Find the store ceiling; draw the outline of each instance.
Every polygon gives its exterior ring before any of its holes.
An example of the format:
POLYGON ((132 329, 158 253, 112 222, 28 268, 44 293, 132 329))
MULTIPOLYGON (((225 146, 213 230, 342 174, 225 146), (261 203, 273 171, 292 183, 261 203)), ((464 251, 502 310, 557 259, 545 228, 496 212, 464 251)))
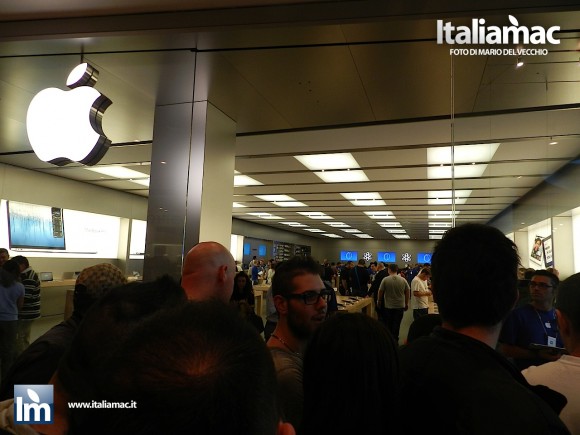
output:
MULTIPOLYGON (((527 56, 523 68, 515 69, 516 56, 459 56, 449 57, 449 47, 435 44, 435 18, 395 19, 357 23, 244 28, 228 30, 36 40, 0 41, 0 162, 146 196, 147 189, 135 183, 88 171, 75 164, 59 168, 40 161, 31 151, 25 128, 26 109, 35 93, 46 87, 63 87, 67 74, 80 60, 81 54, 101 71, 97 89, 114 100, 103 119, 104 130, 114 144, 99 165, 121 165, 141 172, 146 179, 149 173, 154 110, 165 71, 192 61, 192 50, 197 52, 197 63, 207 72, 208 100, 237 122, 236 170, 263 185, 235 187, 233 201, 246 207, 232 209, 234 217, 318 237, 325 237, 305 230, 314 229, 350 239, 361 233, 380 240, 394 238, 383 225, 395 225, 413 239, 429 239, 430 224, 451 222, 450 218, 429 218, 429 212, 450 213, 450 190, 456 189, 456 222, 475 221, 485 223, 580 154, 580 127, 576 127, 580 97, 578 45, 579 12, 517 15, 525 25, 561 25, 561 44, 544 56, 527 56), (296 155, 350 153, 369 181, 326 183, 296 159, 296 155), (455 142, 454 181, 447 161, 434 160, 433 150, 443 150, 455 142), (287 195, 306 206, 284 207, 284 201, 273 204, 257 195, 287 195), (323 222, 342 222, 360 233, 346 232, 323 222), (321 212, 329 218, 315 220, 297 212, 321 212), (248 213, 268 213, 283 219, 267 220, 248 213), (342 193, 363 195, 353 205, 342 193), (388 218, 374 219, 370 212, 391 212, 388 218), (377 202, 356 206, 372 194, 377 202), (281 222, 307 225, 293 228, 281 222), (475 154, 482 143, 483 155, 475 154), (456 115, 451 129, 450 113, 456 115)), ((2 18, 38 18, 34 11, 12 6, 2 18)), ((505 15, 487 17, 489 22, 505 20, 505 15)), ((467 22, 471 16, 452 18, 458 23, 467 22)), ((166 9, 179 9, 179 0, 166 9)), ((224 184, 233 181, 224 176, 224 184)))

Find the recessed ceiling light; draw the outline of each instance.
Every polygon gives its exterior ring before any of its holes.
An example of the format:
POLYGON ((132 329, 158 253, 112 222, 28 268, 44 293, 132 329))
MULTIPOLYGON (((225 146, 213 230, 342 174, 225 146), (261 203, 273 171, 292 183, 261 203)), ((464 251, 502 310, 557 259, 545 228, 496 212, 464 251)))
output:
POLYGON ((237 202, 233 202, 233 208, 245 208, 248 207, 242 204, 237 202))
POLYGON ((443 234, 447 232, 447 230, 439 229, 430 229, 429 232, 429 234, 443 234))
POLYGON ((392 212, 388 211, 364 211, 363 213, 367 215, 369 218, 374 219, 395 219, 395 217, 392 212))
POLYGON ((271 195, 255 195, 256 197, 265 201, 271 202, 275 205, 281 207, 306 207, 307 205, 301 202, 296 201, 295 199, 287 195, 273 194, 271 195))
POLYGON ((398 222, 377 222, 378 225, 384 228, 400 228, 403 226, 398 222))
POLYGON ((315 219, 319 220, 324 219, 333 219, 333 218, 321 212, 296 212, 299 214, 307 217, 311 219, 315 219))
POLYGON ((429 222, 429 227, 432 228, 451 228, 452 224, 449 222, 429 222))
POLYGON ((262 185, 264 184, 248 176, 244 175, 234 175, 234 187, 250 186, 257 185, 262 185))
POLYGON ((95 167, 87 167, 84 169, 91 171, 110 176, 111 177, 122 179, 141 178, 149 178, 149 175, 144 173, 140 172, 121 166, 97 166, 95 167))
MULTIPOLYGON (((454 164, 461 164, 478 162, 483 163, 489 162, 492 158, 500 144, 498 143, 492 143, 488 144, 458 145, 454 147, 453 158, 454 164)), ((452 163, 451 152, 451 147, 435 147, 427 149, 427 161, 429 165, 444 164, 448 165, 452 163)))
POLYGON ((330 183, 353 182, 368 182, 369 180, 365 173, 361 170, 336 170, 338 171, 318 172, 314 172, 315 176, 316 175, 325 182, 330 183))
POLYGON ((378 192, 355 192, 353 193, 341 193, 342 196, 356 206, 381 206, 386 204, 378 192))
MULTIPOLYGON (((439 190, 437 191, 428 191, 428 205, 452 205, 452 190, 439 190)), ((473 191, 471 190, 454 190, 455 202, 457 204, 464 204, 473 191)))
POLYGON ((354 234, 355 236, 360 238, 363 239, 372 239, 373 237, 367 234, 354 234))
POLYGON ((307 225, 299 223, 300 222, 280 222, 280 224, 287 225, 293 227, 307 227, 307 225))
POLYGON ((393 234, 393 237, 399 239, 410 239, 410 236, 406 234, 393 234))
MULTIPOLYGON (((428 211, 428 215, 429 219, 448 219, 452 218, 452 211, 428 211)), ((460 212, 461 211, 455 211, 455 216, 457 216, 460 212)))
POLYGON ((405 234, 406 232, 406 230, 402 229, 391 229, 387 228, 386 231, 391 234, 405 234))
POLYGON ((361 233, 361 231, 357 229, 349 228, 345 228, 347 229, 341 229, 341 231, 343 231, 347 233, 361 233))
POLYGON ((131 182, 148 187, 150 186, 150 180, 148 177, 147 179, 139 180, 130 180, 131 182))
POLYGON ((315 233, 324 233, 324 231, 320 229, 310 228, 304 228, 305 231, 307 231, 315 233))
POLYGON ((250 215, 264 219, 272 220, 283 219, 282 217, 276 216, 269 213, 261 212, 251 212, 246 214, 250 215))
POLYGON ((360 167, 354 158, 351 153, 338 153, 334 154, 321 154, 305 155, 293 156, 305 166, 312 171, 321 170, 344 169, 350 168, 351 169, 355 169, 360 167))
POLYGON ((331 238, 343 238, 342 236, 330 233, 324 233, 321 235, 331 238))
POLYGON ((322 222, 325 224, 335 228, 349 228, 350 226, 342 222, 322 222))
POLYGON ((435 240, 442 239, 443 235, 435 234, 430 234, 429 237, 430 240, 435 240))

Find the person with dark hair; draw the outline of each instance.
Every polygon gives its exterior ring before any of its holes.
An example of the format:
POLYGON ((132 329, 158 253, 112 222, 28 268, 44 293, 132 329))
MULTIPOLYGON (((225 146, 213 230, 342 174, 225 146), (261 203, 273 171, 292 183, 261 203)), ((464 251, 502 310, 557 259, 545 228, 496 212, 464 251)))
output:
POLYGON ((235 261, 228 249, 219 243, 209 241, 199 243, 192 248, 187 254, 184 260, 182 275, 181 284, 186 293, 189 300, 206 300, 210 298, 216 298, 228 304, 231 297, 234 283, 234 277, 237 271, 235 261))
POLYGON ((521 372, 531 385, 544 385, 564 395, 567 400, 567 404, 561 412, 560 417, 572 434, 580 434, 580 305, 580 273, 576 273, 563 281, 558 288, 558 297, 556 301, 556 316, 561 336, 568 354, 564 354, 556 361, 547 363, 540 366, 531 366, 521 372))
POLYGON ((33 321, 41 317, 41 284, 38 275, 30 266, 29 261, 26 257, 20 255, 12 258, 19 264, 20 272, 20 280, 24 286, 25 290, 24 303, 19 311, 17 331, 16 356, 21 353, 30 345, 30 334, 33 321))
MULTIPOLYGON (((51 427, 51 433, 75 433, 73 430, 67 432, 69 426, 81 425, 85 428, 85 419, 92 419, 96 409, 84 409, 75 413, 73 420, 69 420, 67 405, 69 401, 77 402, 82 401, 90 402, 96 398, 100 386, 108 377, 106 369, 108 363, 116 357, 116 353, 123 347, 125 340, 139 324, 159 311, 163 309, 185 304, 187 300, 183 289, 168 275, 151 282, 134 282, 117 287, 109 291, 97 301, 85 315, 73 339, 59 363, 57 371, 50 381, 54 386, 54 423, 51 427)), ((47 426, 31 426, 42 433, 47 426)), ((100 433, 119 433, 112 429, 100 433)), ((168 358, 170 355, 158 354, 159 358, 168 358)), ((76 433, 89 433, 77 430, 76 433)))
POLYGON ((390 334, 383 324, 362 313, 336 315, 330 318, 316 330, 306 349, 304 357, 304 416, 300 433, 305 435, 360 434, 369 435, 391 433, 400 433, 401 383, 397 346, 390 334), (358 373, 356 380, 350 379, 341 382, 345 377, 345 366, 358 373), (324 419, 320 416, 331 416, 324 419))
POLYGON ((3 266, 4 263, 10 259, 10 256, 8 250, 5 248, 0 248, 0 267, 3 266))
POLYGON ((432 292, 442 320, 442 327, 436 327, 431 334, 414 340, 400 351, 403 380, 403 403, 413 403, 420 396, 420 419, 416 406, 404 406, 404 421, 412 421, 412 433, 479 434, 561 434, 569 433, 557 415, 565 403, 565 397, 545 387, 532 387, 512 364, 495 350, 501 326, 517 299, 517 271, 519 256, 515 244, 494 227, 478 224, 466 224, 448 230, 435 248, 432 258, 432 292))
POLYGON ((13 388, 15 384, 47 384, 50 380, 57 368, 60 360, 71 341, 81 321, 90 307, 101 297, 113 288, 126 284, 127 280, 122 271, 117 267, 108 263, 101 263, 82 270, 76 280, 73 298, 73 312, 71 317, 52 328, 32 343, 14 362, 10 370, 2 380, 0 391, 0 401, 13 397, 13 388))
POLYGON ((108 433, 145 434, 180 433, 262 435, 273 435, 283 426, 287 434, 293 432, 289 425, 280 425, 276 400, 276 376, 272 360, 264 343, 251 327, 232 312, 231 308, 214 300, 182 304, 157 311, 128 331, 127 336, 103 362, 100 369, 89 379, 91 400, 116 402, 137 403, 135 408, 85 410, 71 409, 70 433, 87 435, 108 433))
POLYGON ((17 334, 18 311, 23 303, 25 290, 23 285, 18 280, 20 274, 20 270, 17 262, 13 260, 8 260, 2 266, 0 270, 0 374, 1 378, 4 379, 15 357, 15 349, 17 334))
POLYGON ((369 272, 366 266, 364 259, 359 259, 357 265, 350 270, 350 282, 353 296, 363 297, 367 296, 368 289, 368 285, 370 282, 370 277, 369 272))
POLYGON ((383 279, 379 287, 378 296, 378 308, 382 309, 384 322, 398 344, 400 327, 404 314, 408 309, 410 294, 410 288, 406 279, 398 275, 398 266, 395 264, 388 264, 388 276, 383 279))
POLYGON ((545 270, 536 270, 529 281, 530 296, 531 302, 513 310, 507 318, 500 335, 498 350, 507 357, 511 358, 521 371, 531 365, 540 365, 547 362, 557 360, 561 354, 556 348, 563 348, 562 338, 557 325, 555 310, 553 306, 556 297, 559 281, 558 277, 545 270), (535 349, 530 347, 533 344, 543 345, 552 349, 543 348, 535 349))
POLYGON ((442 322, 440 314, 436 313, 432 313, 420 317, 414 320, 410 325, 407 337, 407 344, 411 343, 420 337, 428 336, 432 333, 436 326, 441 326, 442 322))
POLYGON ((307 342, 313 333, 326 318, 327 302, 331 296, 330 291, 326 289, 320 277, 318 263, 309 257, 305 258, 297 256, 278 265, 273 279, 271 291, 279 318, 276 328, 267 343, 272 355, 276 369, 278 382, 278 397, 284 418, 295 426, 299 428, 302 417, 303 394, 302 377, 302 356, 307 342))
POLYGON ((254 310, 255 302, 253 287, 248 275, 244 271, 236 273, 233 292, 230 301, 236 304, 239 312, 241 316, 253 325, 257 330, 260 333, 264 331, 264 326, 262 318, 257 315, 254 310))

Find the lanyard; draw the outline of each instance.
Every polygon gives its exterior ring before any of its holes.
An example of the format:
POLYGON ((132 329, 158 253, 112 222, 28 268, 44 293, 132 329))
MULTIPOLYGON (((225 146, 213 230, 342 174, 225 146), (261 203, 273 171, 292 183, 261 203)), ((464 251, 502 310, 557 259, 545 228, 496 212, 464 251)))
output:
MULTIPOLYGON (((545 335, 545 339, 546 339, 550 336, 549 335, 545 326, 538 311, 534 308, 534 310, 536 313, 539 321, 544 331, 545 335)), ((553 309, 551 310, 554 323, 555 327, 554 329, 556 333, 555 339, 556 338, 557 340, 558 334, 557 322, 555 322, 555 312, 553 309)), ((548 320, 551 326, 552 322, 548 320)))

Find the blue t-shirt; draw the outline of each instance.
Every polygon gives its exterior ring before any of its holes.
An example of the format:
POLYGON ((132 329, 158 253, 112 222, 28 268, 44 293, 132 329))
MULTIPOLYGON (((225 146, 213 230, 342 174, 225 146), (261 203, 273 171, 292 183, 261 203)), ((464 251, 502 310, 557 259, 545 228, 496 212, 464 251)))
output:
POLYGON ((18 282, 14 282, 13 284, 7 287, 0 285, 0 321, 12 321, 18 319, 18 309, 17 302, 19 298, 24 297, 24 287, 22 283, 18 282))
MULTIPOLYGON (((502 343, 519 346, 526 349, 533 343, 548 345, 548 337, 556 338, 556 347, 564 347, 558 328, 554 309, 547 311, 536 310, 531 304, 527 304, 513 310, 509 315, 504 324, 498 341, 502 343)), ((540 365, 549 361, 539 358, 533 359, 515 359, 516 366, 522 370, 532 365, 540 365)))

